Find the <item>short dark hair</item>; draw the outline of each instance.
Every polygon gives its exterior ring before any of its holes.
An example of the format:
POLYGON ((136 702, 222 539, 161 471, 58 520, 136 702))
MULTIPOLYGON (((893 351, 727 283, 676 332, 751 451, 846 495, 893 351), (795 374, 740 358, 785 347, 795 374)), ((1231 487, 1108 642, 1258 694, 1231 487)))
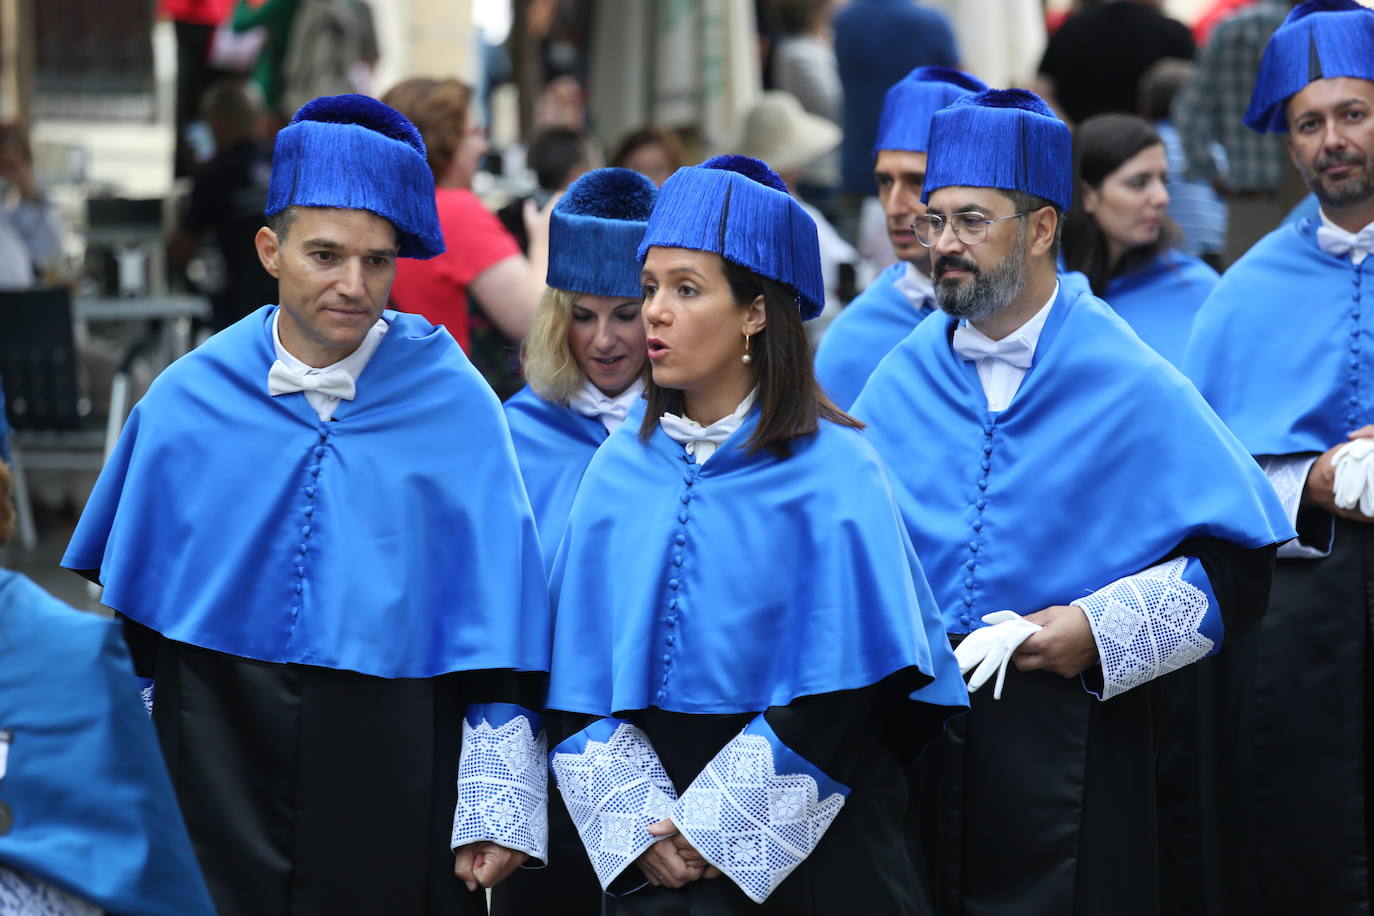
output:
POLYGON ((664 148, 674 170, 683 164, 683 151, 682 142, 677 133, 670 128, 656 125, 650 125, 631 132, 623 139, 617 149, 612 161, 613 166, 624 167, 626 160, 641 147, 658 144, 664 148))
POLYGON ((1056 204, 1042 197, 1018 190, 1004 190, 1000 191, 1011 201, 1015 212, 1032 212, 1047 207, 1053 208, 1056 218, 1056 225, 1054 237, 1049 254, 1057 257, 1062 243, 1065 221, 1064 211, 1056 204))
POLYGON ((1086 212, 1083 201, 1083 184, 1096 189, 1129 159, 1146 149, 1164 143, 1157 131, 1141 117, 1116 112, 1090 117, 1077 126, 1073 142, 1073 163, 1074 187, 1073 204, 1064 241, 1064 264, 1070 270, 1080 271, 1086 275, 1094 294, 1102 296, 1113 276, 1131 271, 1155 258, 1159 252, 1175 244, 1180 234, 1176 226, 1167 216, 1163 221, 1159 236, 1154 242, 1127 253, 1113 269, 1110 263, 1106 237, 1093 217, 1086 212))
POLYGON ((551 191, 560 190, 566 187, 573 172, 578 166, 589 164, 588 140, 584 135, 565 127, 551 127, 542 130, 533 137, 527 155, 527 164, 534 172, 541 188, 551 191))
POLYGON ((268 217, 266 222, 267 228, 271 229, 277 237, 279 246, 285 243, 289 231, 299 215, 299 208, 295 205, 289 205, 268 217))
MULTIPOLYGON (((764 300, 766 327, 751 337, 751 368, 760 414, 758 425, 745 446, 751 455, 767 448, 780 458, 790 457, 792 439, 816 433, 821 419, 860 430, 864 425, 838 408, 821 390, 814 376, 812 354, 794 291, 783 283, 758 274, 725 258, 720 259, 736 305, 744 309, 760 295, 764 300)), ((646 409, 639 433, 641 441, 647 441, 664 413, 683 413, 683 392, 654 384, 651 371, 646 373, 646 409)))
POLYGON ((1143 117, 1152 122, 1169 119, 1173 100, 1192 76, 1196 68, 1192 62, 1178 58, 1163 58, 1151 66, 1140 78, 1138 93, 1138 106, 1143 117))
POLYGON ((813 28, 818 18, 825 14, 830 4, 828 0, 772 0, 768 7, 770 26, 781 35, 789 36, 802 34, 813 28))

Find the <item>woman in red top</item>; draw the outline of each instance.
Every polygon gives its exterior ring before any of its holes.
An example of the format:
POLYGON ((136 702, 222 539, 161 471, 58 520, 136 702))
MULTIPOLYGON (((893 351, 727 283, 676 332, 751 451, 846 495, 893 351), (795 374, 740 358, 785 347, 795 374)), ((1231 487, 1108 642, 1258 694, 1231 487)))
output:
POLYGON ((382 99, 406 115, 422 133, 435 182, 439 220, 448 250, 431 260, 399 259, 391 296, 393 307, 423 315, 435 325, 445 325, 465 351, 470 352, 468 291, 479 299, 489 318, 505 336, 518 340, 526 336, 543 284, 547 255, 547 221, 529 220, 531 260, 527 260, 512 237, 470 190, 472 179, 487 145, 483 128, 475 123, 471 88, 454 79, 411 78, 395 86, 382 99))

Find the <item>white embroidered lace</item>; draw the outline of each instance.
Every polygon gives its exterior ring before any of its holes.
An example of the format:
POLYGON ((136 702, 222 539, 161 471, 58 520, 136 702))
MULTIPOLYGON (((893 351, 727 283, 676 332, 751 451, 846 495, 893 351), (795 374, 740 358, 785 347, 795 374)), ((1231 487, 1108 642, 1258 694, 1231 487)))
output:
POLYGON ((761 903, 811 853, 845 802, 839 792, 819 800, 817 780, 806 774, 776 774, 771 743, 761 735, 743 733, 733 738, 696 778, 675 805, 672 816, 680 831, 703 856, 730 878, 756 903, 761 903))
MULTIPOLYGON (((1283 506, 1290 524, 1296 525, 1303 491, 1309 471, 1317 456, 1310 455, 1300 456, 1269 456, 1259 459, 1259 464, 1271 483, 1283 506)), ((1296 538, 1279 546, 1277 556, 1282 559, 1318 559, 1328 555, 1330 551, 1303 544, 1296 538)))
POLYGON ((154 682, 150 681, 144 686, 140 688, 140 696, 146 713, 151 717, 153 713, 155 686, 154 682))
POLYGON ((620 723, 606 742, 590 741, 580 753, 554 753, 552 765, 561 794, 604 889, 657 839, 646 832, 649 825, 670 815, 677 794, 645 732, 629 723, 620 723))
POLYGON ((0 916, 100 916, 102 910, 50 884, 27 875, 0 866, 0 916))
POLYGON ((542 860, 547 858, 547 800, 546 739, 542 729, 537 737, 532 733, 530 720, 523 716, 517 716, 496 729, 484 720, 474 728, 465 719, 457 785, 458 793, 451 844, 452 848, 481 840, 491 841, 542 860))
POLYGON ((1205 657, 1215 644, 1199 631, 1211 603, 1203 591, 1181 578, 1189 558, 1179 557, 1131 576, 1124 577, 1073 603, 1085 611, 1099 649, 1104 685, 1102 701, 1205 657))

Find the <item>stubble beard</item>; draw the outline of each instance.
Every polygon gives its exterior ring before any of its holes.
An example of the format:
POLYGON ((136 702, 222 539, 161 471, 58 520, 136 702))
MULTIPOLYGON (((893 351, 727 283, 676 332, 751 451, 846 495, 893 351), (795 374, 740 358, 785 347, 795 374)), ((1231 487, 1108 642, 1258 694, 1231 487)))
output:
POLYGON ((1304 181, 1323 206, 1333 208, 1342 208, 1360 204, 1374 198, 1374 182, 1371 177, 1367 158, 1354 153, 1345 155, 1319 156, 1315 161, 1311 170, 1304 164, 1300 169, 1304 181), (1321 174, 1322 170, 1332 165, 1342 163, 1359 165, 1359 171, 1347 178, 1328 184, 1321 174))

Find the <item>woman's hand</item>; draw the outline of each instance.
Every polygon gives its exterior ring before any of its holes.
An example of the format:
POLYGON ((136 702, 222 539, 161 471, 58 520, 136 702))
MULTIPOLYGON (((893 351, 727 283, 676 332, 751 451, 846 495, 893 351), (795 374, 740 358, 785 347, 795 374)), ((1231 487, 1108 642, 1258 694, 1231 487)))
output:
POLYGON ((704 860, 701 856, 679 832, 671 819, 665 819, 648 826, 649 834, 662 838, 642 854, 636 863, 649 881, 656 886, 679 888, 699 878, 714 878, 719 876, 720 872, 704 860))
POLYGON ((529 859, 526 853, 510 849, 489 841, 477 841, 459 847, 455 852, 454 874, 467 885, 468 891, 475 891, 478 887, 493 888, 529 859))

